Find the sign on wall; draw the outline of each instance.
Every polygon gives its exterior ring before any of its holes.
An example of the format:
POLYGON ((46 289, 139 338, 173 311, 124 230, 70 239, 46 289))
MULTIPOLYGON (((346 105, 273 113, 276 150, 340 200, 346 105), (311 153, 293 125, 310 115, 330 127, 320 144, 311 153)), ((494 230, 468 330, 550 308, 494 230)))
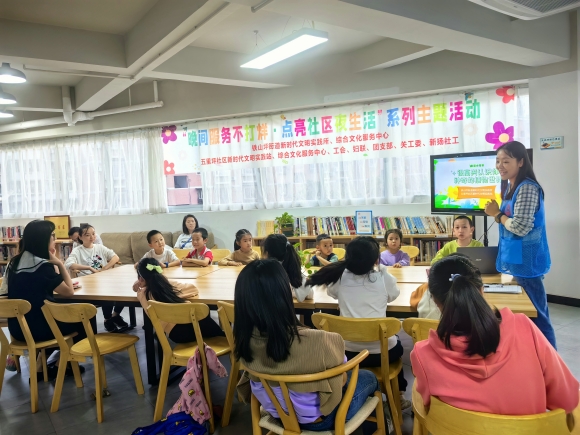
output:
POLYGON ((425 96, 403 100, 306 110, 263 116, 247 117, 163 127, 161 134, 166 145, 165 168, 180 173, 197 172, 341 161, 432 154, 478 151, 496 149, 504 143, 519 139, 529 148, 529 115, 527 111, 527 88, 521 89, 511 86, 499 88, 468 93, 455 93, 425 96), (519 104, 522 97, 526 104, 519 104))

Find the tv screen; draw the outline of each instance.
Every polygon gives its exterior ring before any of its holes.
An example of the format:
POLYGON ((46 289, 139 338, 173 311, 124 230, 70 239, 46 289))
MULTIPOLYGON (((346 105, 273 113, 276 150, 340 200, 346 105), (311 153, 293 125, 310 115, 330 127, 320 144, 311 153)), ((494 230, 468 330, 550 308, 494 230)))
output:
MULTIPOLYGON (((501 179, 496 168, 496 152, 492 151, 482 152, 430 156, 431 186, 431 212, 437 214, 453 214, 484 215, 485 204, 494 198, 501 205, 501 179)), ((528 155, 532 161, 532 150, 528 148, 528 155)))

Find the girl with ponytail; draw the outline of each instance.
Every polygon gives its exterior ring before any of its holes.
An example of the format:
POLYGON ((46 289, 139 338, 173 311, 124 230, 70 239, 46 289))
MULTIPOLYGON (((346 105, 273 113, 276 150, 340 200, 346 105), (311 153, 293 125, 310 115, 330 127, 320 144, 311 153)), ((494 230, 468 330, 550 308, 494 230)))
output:
MULTIPOLYGON (((345 317, 360 318, 381 318, 386 316, 387 304, 396 299, 399 295, 396 279, 387 272, 386 266, 379 264, 380 256, 380 250, 379 243, 372 237, 355 237, 347 246, 344 260, 329 264, 310 276, 306 282, 306 286, 326 285, 328 295, 338 300, 340 315, 345 317)), ((370 355, 361 363, 360 367, 379 367, 381 363, 380 342, 360 343, 345 341, 347 359, 355 357, 361 350, 368 349, 370 355)), ((394 361, 400 359, 403 354, 403 348, 397 336, 388 338, 389 360, 394 361)), ((402 369, 399 375, 399 388, 401 392, 406 390, 407 383, 402 369)), ((401 403, 403 409, 411 406, 410 401, 404 399, 401 393, 401 403)))
MULTIPOLYGON (((133 289, 137 294, 137 296, 146 313, 149 305, 148 301, 152 300, 165 303, 184 303, 195 302, 195 298, 198 294, 197 288, 192 284, 185 284, 175 281, 169 281, 163 274, 163 270, 160 264, 156 259, 150 258, 143 258, 137 265, 138 280, 133 284, 133 289)), ((176 343, 184 343, 191 342, 196 340, 192 324, 172 324, 161 321, 163 327, 165 332, 172 341, 176 343)), ((219 326, 209 316, 199 322, 202 335, 206 338, 225 335, 219 326)))
POLYGON ((429 405, 431 396, 436 396, 450 405, 467 410, 506 415, 520 415, 537 414, 563 407, 569 414, 579 403, 579 384, 549 342, 529 318, 522 314, 513 314, 509 308, 492 309, 483 296, 483 283, 479 271, 466 256, 454 254, 435 263, 429 273, 429 292, 442 313, 437 331, 431 330, 429 338, 416 344, 411 354, 411 360, 417 384, 417 390, 421 395, 425 405, 429 405))
POLYGON ((288 276, 292 291, 293 296, 300 302, 313 298, 313 288, 305 286, 306 278, 302 273, 302 267, 300 259, 294 247, 283 234, 271 234, 263 241, 262 248, 262 259, 268 258, 278 260, 282 265, 288 276))
POLYGON ((218 262, 218 265, 223 266, 239 266, 246 265, 255 260, 260 259, 260 255, 252 249, 252 234, 246 229, 239 229, 235 236, 234 247, 234 251, 229 255, 218 262))

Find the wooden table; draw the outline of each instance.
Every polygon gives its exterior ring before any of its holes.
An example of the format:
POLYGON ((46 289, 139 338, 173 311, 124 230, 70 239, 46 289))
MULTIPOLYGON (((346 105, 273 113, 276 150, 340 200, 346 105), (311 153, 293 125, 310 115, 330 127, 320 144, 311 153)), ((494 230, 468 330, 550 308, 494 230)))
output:
MULTIPOLYGON (((74 296, 67 298, 57 297, 64 302, 84 302, 102 305, 120 303, 130 307, 141 307, 132 286, 137 278, 137 273, 132 265, 125 265, 103 272, 77 278, 82 287, 76 290, 74 296)), ((173 280, 186 283, 194 283, 199 290, 198 301, 215 308, 218 301, 233 302, 236 279, 243 267, 230 267, 210 266, 205 268, 179 267, 164 269, 164 275, 173 280)), ((396 300, 389 304, 387 310, 390 315, 401 317, 410 317, 415 313, 409 305, 410 295, 419 285, 427 280, 426 266, 412 266, 399 269, 389 268, 389 272, 396 276, 401 294, 396 300)), ((514 313, 523 313, 530 317, 534 317, 538 314, 525 292, 521 294, 484 294, 489 304, 498 308, 509 307, 514 313)), ((297 313, 309 316, 316 310, 338 312, 338 302, 326 294, 324 285, 315 288, 314 299, 294 303, 297 313)), ((149 384, 157 383, 157 364, 155 353, 153 328, 148 316, 144 315, 146 353, 149 384)), ((484 283, 512 283, 512 276, 498 275, 484 276, 484 283)))

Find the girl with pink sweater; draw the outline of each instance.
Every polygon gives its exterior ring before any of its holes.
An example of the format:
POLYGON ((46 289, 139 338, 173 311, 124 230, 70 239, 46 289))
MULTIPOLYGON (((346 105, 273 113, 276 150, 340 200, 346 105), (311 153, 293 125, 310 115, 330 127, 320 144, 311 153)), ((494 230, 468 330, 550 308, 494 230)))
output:
POLYGON ((413 371, 416 377, 417 390, 422 396, 425 406, 430 405, 430 396, 436 396, 445 403, 466 410, 506 415, 520 415, 537 414, 560 408, 570 414, 579 404, 579 384, 555 350, 531 320, 522 314, 513 314, 509 308, 492 310, 483 297, 483 285, 479 271, 466 257, 455 254, 439 261, 431 268, 429 276, 429 290, 442 315, 437 331, 431 330, 428 340, 417 343, 411 355, 413 371))

